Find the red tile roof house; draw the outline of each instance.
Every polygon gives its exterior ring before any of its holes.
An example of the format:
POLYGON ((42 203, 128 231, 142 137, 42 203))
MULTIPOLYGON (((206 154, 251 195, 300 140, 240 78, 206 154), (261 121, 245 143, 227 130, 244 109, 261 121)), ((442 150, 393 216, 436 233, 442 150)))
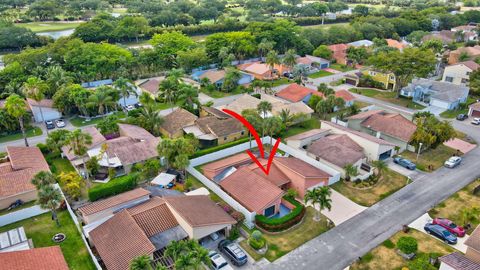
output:
POLYGON ((67 270, 69 269, 67 264, 62 253, 60 246, 55 246, 45 247, 39 248, 35 248, 27 250, 0 253, 0 269, 11 270, 67 270))
POLYGON ((272 70, 268 64, 259 62, 253 62, 251 63, 247 63, 239 65, 236 67, 240 70, 248 73, 253 75, 256 79, 263 80, 273 80, 278 78, 281 77, 284 72, 290 71, 290 69, 286 66, 282 64, 275 64, 273 69, 273 73, 272 74, 272 70))
POLYGON ((416 124, 406 118, 402 115, 397 113, 391 113, 381 110, 371 110, 348 117, 348 127, 352 129, 372 135, 392 143, 399 147, 399 153, 407 149, 415 152, 414 146, 408 145, 416 129, 416 124))
POLYGON ((472 117, 480 117, 480 102, 475 102, 477 103, 474 103, 469 106, 469 110, 468 115, 472 117))
POLYGON ((50 171, 49 167, 40 150, 36 147, 21 147, 7 146, 6 150, 8 158, 7 162, 0 163, 0 210, 8 207, 17 200, 21 200, 25 202, 33 201, 37 199, 37 191, 34 185, 31 184, 31 180, 38 172, 45 171, 49 172, 50 171))
POLYGON ((480 270, 480 226, 478 226, 465 242, 465 244, 467 247, 465 254, 458 252, 443 256, 438 259, 441 261, 440 270, 480 270))
MULTIPOLYGON (((320 92, 304 86, 294 83, 292 83, 275 94, 278 97, 287 101, 292 102, 301 102, 308 103, 312 95, 316 95, 322 98, 326 97, 320 92)), ((351 93, 346 90, 340 90, 335 92, 335 96, 344 99, 346 108, 354 104, 355 97, 351 93)))
POLYGON ((95 248, 107 270, 128 270, 131 261, 138 256, 143 255, 151 256, 155 263, 171 267, 172 259, 164 257, 163 252, 170 242, 189 238, 201 240, 214 233, 228 235, 232 225, 237 222, 206 195, 193 196, 165 197, 166 198, 154 197, 145 202, 116 213, 109 219, 94 229, 89 234, 90 244, 95 248))
POLYGON ((329 45, 328 47, 332 52, 332 58, 339 64, 346 65, 348 64, 347 53, 348 45, 346 44, 332 44, 334 45, 329 45))

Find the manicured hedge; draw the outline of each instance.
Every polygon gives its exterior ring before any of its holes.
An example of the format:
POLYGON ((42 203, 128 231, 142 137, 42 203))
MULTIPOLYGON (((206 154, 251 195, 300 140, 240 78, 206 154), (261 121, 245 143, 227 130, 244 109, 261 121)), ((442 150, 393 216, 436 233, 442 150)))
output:
POLYGON ((136 174, 131 174, 129 175, 123 176, 116 178, 112 179, 107 183, 99 185, 89 189, 88 194, 89 200, 93 202, 97 200, 115 195, 134 189, 137 185, 137 181, 138 175, 136 174))
POLYGON ((262 215, 256 215, 255 219, 257 225, 265 230, 273 232, 281 231, 287 229, 300 222, 305 214, 305 209, 304 205, 292 198, 285 196, 284 199, 293 204, 295 207, 291 212, 284 216, 280 218, 269 218, 262 215))
POLYGON ((205 149, 195 152, 190 158, 194 158, 202 156, 208 154, 224 149, 237 145, 247 142, 248 142, 249 138, 247 137, 231 142, 221 145, 205 149))

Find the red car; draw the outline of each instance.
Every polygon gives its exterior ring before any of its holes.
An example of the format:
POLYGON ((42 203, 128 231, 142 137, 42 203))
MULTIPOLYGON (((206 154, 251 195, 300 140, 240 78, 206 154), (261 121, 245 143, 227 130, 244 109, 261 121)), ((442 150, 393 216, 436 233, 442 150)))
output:
POLYGON ((459 237, 464 237, 465 235, 465 230, 463 227, 459 226, 458 226, 453 222, 452 221, 445 218, 435 218, 432 223, 435 224, 439 225, 446 229, 453 234, 454 234, 459 237))

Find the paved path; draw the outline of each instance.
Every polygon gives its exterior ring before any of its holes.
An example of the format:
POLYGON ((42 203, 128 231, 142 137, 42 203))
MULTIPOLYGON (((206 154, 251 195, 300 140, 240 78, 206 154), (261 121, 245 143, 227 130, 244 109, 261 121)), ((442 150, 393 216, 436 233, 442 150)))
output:
POLYGON ((368 208, 359 205, 349 199, 338 192, 332 189, 331 200, 332 198, 332 203, 331 212, 326 209, 322 211, 322 214, 329 218, 334 224, 338 226, 340 224, 357 215, 363 211, 368 208))

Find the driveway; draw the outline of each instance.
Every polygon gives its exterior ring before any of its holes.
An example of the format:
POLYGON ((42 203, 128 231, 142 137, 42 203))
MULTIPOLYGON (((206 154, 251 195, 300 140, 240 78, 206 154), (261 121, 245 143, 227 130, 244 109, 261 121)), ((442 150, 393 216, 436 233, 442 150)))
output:
POLYGON ((359 205, 352 201, 335 190, 331 189, 332 193, 331 195, 332 203, 332 207, 330 211, 327 209, 323 210, 321 213, 327 217, 337 226, 351 218, 357 215, 363 211, 368 208, 359 205))
POLYGON ((429 106, 425 108, 420 111, 427 111, 437 116, 439 116, 442 112, 446 111, 446 109, 434 106, 429 106))
POLYGON ((424 175, 425 175, 425 173, 418 170, 410 170, 397 164, 393 162, 393 159, 389 159, 387 162, 387 164, 388 168, 401 174, 405 176, 409 177, 413 180, 415 180, 419 178, 424 175))

